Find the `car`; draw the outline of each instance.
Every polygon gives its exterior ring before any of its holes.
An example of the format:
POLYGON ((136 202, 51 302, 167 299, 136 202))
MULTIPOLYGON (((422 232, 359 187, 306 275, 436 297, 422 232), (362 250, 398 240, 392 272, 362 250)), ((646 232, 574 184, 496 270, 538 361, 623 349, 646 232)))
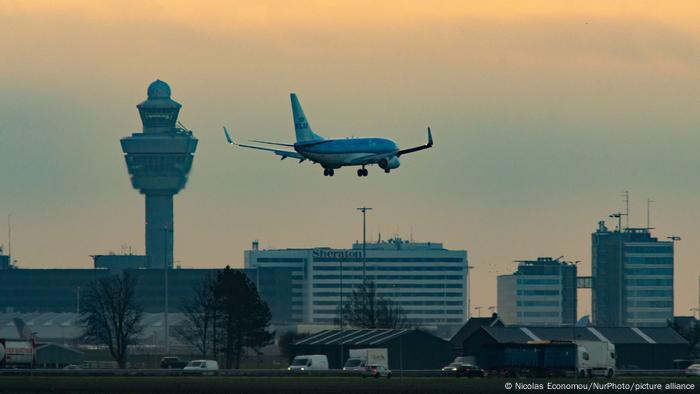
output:
POLYGON ((160 367, 166 369, 182 369, 188 365, 188 361, 178 357, 168 356, 162 358, 160 362, 160 367))
POLYGON ((456 362, 454 362, 442 368, 443 374, 448 375, 453 375, 456 377, 466 376, 467 377, 482 377, 486 376, 485 371, 477 366, 476 365, 456 362))
POLYGON ((700 364, 692 364, 686 368, 685 373, 686 376, 700 376, 700 364))
POLYGON ((347 360, 346 364, 343 366, 342 371, 348 374, 360 374, 366 371, 366 367, 364 361, 358 358, 352 358, 347 360))
POLYGON ((184 368, 185 373, 198 373, 216 375, 219 369, 218 362, 213 360, 191 360, 184 368))
POLYGON ((69 364, 62 368, 65 370, 78 370, 82 369, 81 366, 73 364, 69 364))
POLYGON ((362 373, 362 378, 369 377, 379 378, 382 377, 391 378, 392 372, 387 368, 381 365, 367 365, 365 369, 362 373))

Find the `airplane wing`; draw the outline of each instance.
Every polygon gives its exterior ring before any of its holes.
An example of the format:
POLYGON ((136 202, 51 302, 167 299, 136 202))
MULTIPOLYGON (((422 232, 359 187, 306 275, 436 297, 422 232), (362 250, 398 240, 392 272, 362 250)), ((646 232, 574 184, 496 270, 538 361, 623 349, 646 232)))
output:
POLYGON ((402 155, 430 148, 433 146, 433 140, 431 130, 428 126, 428 143, 420 146, 401 150, 395 153, 388 153, 374 154, 361 157, 355 159, 351 161, 351 165, 366 165, 378 163, 380 160, 394 156, 398 157, 402 155))
MULTIPOLYGON (((298 159, 300 163, 306 160, 306 158, 297 152, 277 149, 268 148, 257 146, 252 145, 240 144, 234 141, 229 134, 226 128, 227 127, 223 127, 226 139, 229 144, 234 145, 241 147, 261 150, 273 152, 273 153, 281 157, 281 161, 289 157, 293 158, 298 159)), ((276 145, 281 145, 288 146, 283 144, 275 144, 276 145)))
POLYGON ((390 158, 397 155, 396 153, 382 153, 380 154, 373 154, 360 157, 353 159, 350 163, 350 165, 363 165, 376 164, 382 159, 386 158, 390 158))
POLYGON ((428 132, 428 143, 424 145, 419 146, 398 151, 396 155, 398 157, 402 156, 401 155, 410 153, 430 148, 433 146, 433 140, 431 131, 430 127, 427 128, 428 132))

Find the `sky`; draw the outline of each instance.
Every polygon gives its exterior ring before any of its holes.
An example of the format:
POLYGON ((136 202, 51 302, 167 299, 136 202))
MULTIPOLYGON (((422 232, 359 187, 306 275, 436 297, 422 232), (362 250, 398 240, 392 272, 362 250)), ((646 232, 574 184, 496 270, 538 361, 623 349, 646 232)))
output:
MULTIPOLYGON (((369 238, 395 236, 443 243, 449 249, 467 249, 472 270, 472 307, 496 305, 496 275, 514 272, 516 260, 549 256, 578 261, 580 275, 590 274, 590 236, 598 221, 623 208, 622 191, 630 191, 630 226, 645 227, 647 199, 652 199, 651 224, 657 237, 682 236, 676 248, 676 314, 686 315, 698 305, 700 215, 698 211, 700 147, 700 9, 694 1, 380 1, 0 1, 0 222, 12 214, 12 253, 20 267, 91 267, 90 255, 144 249, 144 199, 130 185, 118 139, 141 130, 136 105, 145 99, 147 85, 157 78, 170 83, 174 99, 183 105, 179 118, 200 139, 188 186, 175 197, 175 259, 182 267, 242 266, 243 252, 257 238, 263 248, 331 246, 342 248, 361 238, 362 215, 354 208, 367 205, 369 238), (264 152, 235 150, 225 143, 220 126, 225 125, 239 138, 291 142, 294 137, 288 93, 297 92, 312 128, 325 137, 386 136, 407 147, 425 143, 425 126, 432 126, 435 148, 402 158, 402 167, 388 175, 372 167, 368 177, 358 178, 351 167, 325 178, 320 167, 288 160, 282 162, 264 152)), ((590 314, 589 293, 581 292, 579 315, 590 314)), ((0 225, 0 243, 7 243, 7 229, 0 225)))

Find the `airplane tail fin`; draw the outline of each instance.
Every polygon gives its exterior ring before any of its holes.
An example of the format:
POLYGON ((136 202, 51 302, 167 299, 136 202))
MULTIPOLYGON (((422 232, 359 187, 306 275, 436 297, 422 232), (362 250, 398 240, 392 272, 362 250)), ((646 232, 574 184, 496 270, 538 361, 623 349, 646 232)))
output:
POLYGON ((28 340, 35 339, 35 334, 31 330, 29 326, 20 318, 13 318, 13 322, 20 338, 21 339, 28 340))
POLYGON ((323 140, 324 138, 314 133, 309 126, 308 122, 301 105, 295 93, 290 94, 293 116, 296 138, 296 142, 305 142, 310 141, 323 140))

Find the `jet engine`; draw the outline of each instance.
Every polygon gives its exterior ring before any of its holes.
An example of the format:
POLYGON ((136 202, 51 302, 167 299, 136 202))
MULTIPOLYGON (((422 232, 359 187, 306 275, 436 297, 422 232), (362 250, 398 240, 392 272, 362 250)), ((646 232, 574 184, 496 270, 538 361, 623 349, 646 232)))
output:
POLYGON ((385 170, 389 170, 398 168, 400 165, 400 161, 398 157, 394 156, 393 156, 389 158, 384 158, 379 161, 378 164, 379 167, 385 170))

